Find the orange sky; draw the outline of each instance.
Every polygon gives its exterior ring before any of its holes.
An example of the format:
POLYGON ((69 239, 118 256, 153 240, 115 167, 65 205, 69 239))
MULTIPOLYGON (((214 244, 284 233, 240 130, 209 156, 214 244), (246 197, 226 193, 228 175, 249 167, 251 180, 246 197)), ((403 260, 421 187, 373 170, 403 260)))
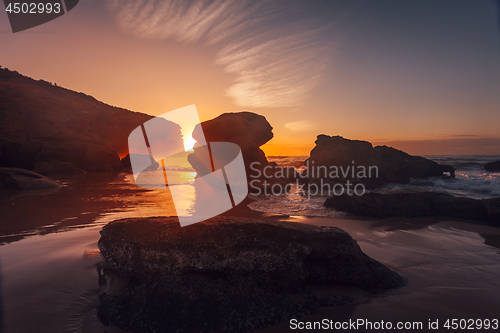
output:
POLYGON ((275 137, 263 147, 268 155, 308 155, 318 134, 336 135, 393 146, 413 154, 500 154, 500 52, 497 15, 492 2, 459 3, 454 13, 447 10, 446 3, 433 9, 433 14, 411 1, 400 4, 382 1, 375 4, 363 2, 352 8, 347 3, 340 7, 326 1, 313 6, 301 1, 288 8, 273 7, 284 3, 251 7, 248 1, 228 1, 223 9, 206 8, 197 12, 184 11, 173 3, 170 11, 161 12, 160 1, 152 17, 134 12, 128 0, 81 1, 71 12, 51 22, 24 32, 11 33, 5 12, 0 12, 0 65, 37 79, 44 79, 70 89, 83 92, 109 104, 156 115, 195 103, 202 121, 223 113, 247 110, 264 115, 272 125, 275 137), (262 17, 257 25, 251 15, 262 17))

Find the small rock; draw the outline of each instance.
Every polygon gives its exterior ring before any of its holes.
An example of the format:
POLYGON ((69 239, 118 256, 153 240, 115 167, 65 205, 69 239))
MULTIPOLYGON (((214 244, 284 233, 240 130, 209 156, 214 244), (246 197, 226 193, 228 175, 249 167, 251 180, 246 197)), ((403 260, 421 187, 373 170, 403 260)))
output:
MULTIPOLYGON (((176 218, 159 218, 129 219, 112 222, 103 228, 98 245, 103 256, 117 276, 128 279, 128 284, 123 288, 101 295, 98 316, 106 324, 137 332, 174 332, 181 330, 188 332, 249 332, 276 324, 287 319, 304 317, 319 312, 322 302, 303 287, 307 284, 325 285, 348 284, 370 291, 399 287, 406 283, 403 278, 383 265, 364 254, 356 242, 343 230, 333 227, 321 227, 297 223, 233 217, 219 217, 182 228, 176 218)), ((336 300, 329 300, 324 304, 341 304, 351 300, 340 298, 336 300)))
POLYGON ((500 172, 500 161, 495 161, 497 162, 491 162, 484 165, 485 170, 491 172, 500 172))
POLYGON ((0 187, 4 187, 9 188, 23 190, 31 190, 54 189, 59 189, 62 185, 56 181, 50 178, 46 177, 34 172, 22 169, 14 168, 0 168, 0 187))

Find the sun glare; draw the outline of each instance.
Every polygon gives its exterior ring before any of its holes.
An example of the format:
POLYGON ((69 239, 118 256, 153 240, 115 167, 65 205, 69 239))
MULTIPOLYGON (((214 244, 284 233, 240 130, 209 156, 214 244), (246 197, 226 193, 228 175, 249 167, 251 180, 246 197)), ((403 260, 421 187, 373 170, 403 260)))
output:
POLYGON ((191 134, 186 134, 188 135, 184 135, 183 138, 184 143, 185 151, 193 151, 193 148, 196 142, 196 141, 192 136, 191 134))

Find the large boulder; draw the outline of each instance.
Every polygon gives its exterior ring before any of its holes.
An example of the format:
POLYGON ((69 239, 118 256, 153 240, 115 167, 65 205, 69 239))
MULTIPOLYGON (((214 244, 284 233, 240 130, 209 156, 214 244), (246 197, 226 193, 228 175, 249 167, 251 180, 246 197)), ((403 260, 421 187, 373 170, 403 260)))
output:
POLYGON ((15 168, 0 168, 0 187, 22 190, 34 190, 55 189, 59 189, 62 185, 54 180, 31 171, 15 168))
POLYGON ((311 151, 310 156, 305 163, 309 170, 308 183, 342 183, 348 180, 355 183, 361 183, 373 187, 389 183, 409 183, 411 179, 435 177, 442 177, 446 172, 448 177, 454 178, 455 172, 453 167, 440 164, 422 157, 410 155, 402 151, 386 146, 373 147, 368 141, 351 140, 338 136, 318 135, 315 148, 311 151))
POLYGON ((379 193, 371 192, 360 196, 356 195, 348 196, 350 195, 333 196, 325 201, 324 205, 328 208, 350 213, 359 216, 382 218, 395 216, 406 217, 417 217, 440 216, 450 218, 455 218, 488 221, 493 224, 500 225, 500 198, 479 200, 470 198, 458 197, 447 194, 432 192, 379 193))
POLYGON ((497 162, 491 162, 484 165, 485 170, 491 172, 500 172, 500 161, 495 161, 497 162))
POLYGON ((108 275, 117 276, 128 281, 122 289, 112 285, 108 286, 109 292, 101 295, 98 316, 106 324, 137 332, 250 332, 288 319, 306 316, 318 312, 322 304, 331 305, 337 303, 318 299, 303 287, 310 284, 331 285, 341 284, 354 286, 370 291, 398 287, 404 284, 403 278, 380 263, 365 255, 356 242, 346 232, 334 227, 320 227, 304 224, 230 217, 219 217, 182 228, 176 218, 127 219, 113 222, 103 227, 98 245, 106 262, 102 264, 108 275))
POLYGON ((272 127, 264 116, 249 112, 238 112, 236 113, 225 113, 211 120, 203 122, 196 127, 193 133, 193 138, 198 141, 202 139, 202 131, 207 142, 231 142, 237 144, 241 149, 247 175, 248 182, 252 182, 254 187, 265 187, 264 180, 268 184, 273 184, 277 183, 284 184, 288 183, 295 174, 293 170, 285 170, 273 162, 268 162, 264 152, 259 148, 264 144, 273 138, 272 127), (264 168, 266 171, 264 175, 264 168))

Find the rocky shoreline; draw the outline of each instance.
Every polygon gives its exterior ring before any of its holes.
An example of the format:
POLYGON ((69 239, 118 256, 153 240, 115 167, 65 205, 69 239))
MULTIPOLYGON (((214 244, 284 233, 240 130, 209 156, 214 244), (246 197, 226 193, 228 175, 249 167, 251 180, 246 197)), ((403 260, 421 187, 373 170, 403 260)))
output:
POLYGON ((431 192, 389 193, 380 193, 373 192, 367 193, 362 196, 352 195, 333 196, 325 201, 324 206, 333 209, 349 213, 357 216, 383 218, 396 216, 403 217, 423 217, 438 216, 448 218, 473 220, 486 222, 491 225, 500 226, 500 198, 496 198, 479 200, 470 198, 458 197, 447 194, 431 192))

